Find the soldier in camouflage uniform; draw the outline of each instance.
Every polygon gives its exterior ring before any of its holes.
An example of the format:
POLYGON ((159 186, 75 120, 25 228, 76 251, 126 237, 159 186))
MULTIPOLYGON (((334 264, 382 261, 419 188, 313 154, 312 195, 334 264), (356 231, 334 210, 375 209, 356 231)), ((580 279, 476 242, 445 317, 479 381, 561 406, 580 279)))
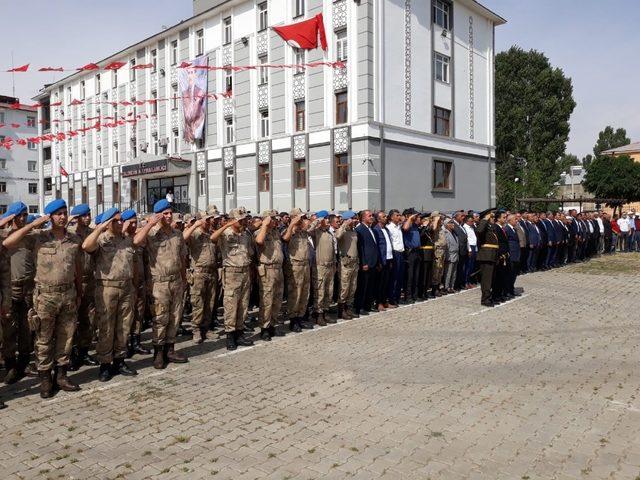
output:
MULTIPOLYGON (((3 323, 10 321, 12 304, 11 301, 11 279, 10 258, 7 250, 0 242, 0 339, 2 338, 3 332, 3 323)), ((9 231, 4 229, 13 219, 15 215, 7 215, 0 218, 0 239, 4 240, 9 231)), ((2 400, 0 400, 0 409, 7 408, 2 400)))
POLYGON ((170 203, 164 199, 157 202, 154 206, 154 214, 143 228, 138 231, 134 238, 134 246, 145 246, 148 259, 149 277, 152 296, 151 310, 153 318, 154 368, 163 369, 170 363, 184 363, 188 361, 185 355, 175 351, 175 345, 177 330, 182 317, 184 304, 184 291, 186 283, 186 273, 187 249, 181 232, 172 228, 172 211, 170 203))
POLYGON ((35 240, 34 248, 36 271, 35 276, 34 309, 29 315, 29 323, 36 336, 35 348, 38 372, 41 380, 40 392, 41 398, 50 398, 53 393, 53 384, 52 371, 55 366, 57 370, 55 383, 64 391, 76 391, 80 388, 67 377, 71 349, 76 326, 77 310, 82 294, 82 262, 79 237, 66 230, 68 217, 66 203, 60 198, 49 203, 45 208, 45 215, 31 223, 13 232, 2 244, 10 250, 18 247, 23 239, 31 232, 51 219, 51 229, 34 232, 35 240))
POLYGON ((281 236, 278 231, 277 214, 276 210, 265 210, 262 215, 263 220, 260 228, 254 233, 258 256, 258 263, 259 307, 259 321, 261 329, 261 339, 270 341, 273 336, 281 336, 285 334, 276 329, 277 319, 280 313, 282 304, 284 276, 282 267, 284 259, 281 236))
POLYGON ((335 216, 330 216, 327 211, 321 211, 317 213, 317 219, 313 224, 317 226, 313 231, 312 235, 315 248, 315 263, 317 271, 317 275, 313 284, 315 305, 313 317, 317 324, 321 326, 325 326, 329 323, 336 323, 336 319, 328 318, 325 315, 329 308, 333 293, 334 280, 336 260, 336 250, 335 239, 330 230, 331 219, 335 216))
POLYGON ((337 241, 340 260, 339 266, 340 272, 340 293, 338 303, 338 318, 348 320, 353 318, 352 308, 356 289, 359 264, 357 238, 357 234, 354 227, 356 223, 355 212, 350 211, 343 214, 343 222, 335 234, 337 241))
POLYGON ((133 282, 135 271, 132 267, 136 254, 131 237, 124 234, 120 212, 114 207, 104 212, 101 223, 83 242, 82 247, 87 253, 94 254, 96 286, 95 292, 98 334, 98 340, 96 348, 96 356, 100 365, 99 380, 103 382, 110 380, 115 373, 133 377, 137 372, 126 364, 127 344, 133 320, 133 304, 135 297, 133 282))

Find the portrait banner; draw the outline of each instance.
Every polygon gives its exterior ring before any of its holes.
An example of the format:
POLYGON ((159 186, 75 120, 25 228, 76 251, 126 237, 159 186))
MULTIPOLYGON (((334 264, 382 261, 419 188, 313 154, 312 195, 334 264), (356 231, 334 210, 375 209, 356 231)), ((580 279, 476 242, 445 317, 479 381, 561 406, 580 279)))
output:
POLYGON ((192 67, 178 70, 178 78, 180 94, 182 98, 183 115, 182 116, 183 138, 185 141, 191 144, 204 137, 204 127, 206 118, 206 114, 208 83, 208 57, 205 56, 197 58, 190 62, 192 67))

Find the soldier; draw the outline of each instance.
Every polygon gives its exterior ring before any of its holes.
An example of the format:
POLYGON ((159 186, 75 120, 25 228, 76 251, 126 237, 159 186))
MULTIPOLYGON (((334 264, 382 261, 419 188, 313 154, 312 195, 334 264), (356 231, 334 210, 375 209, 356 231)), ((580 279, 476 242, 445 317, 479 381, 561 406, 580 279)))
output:
POLYGON ((318 325, 325 326, 329 323, 335 323, 338 321, 331 318, 327 319, 325 315, 329 308, 333 293, 333 287, 335 271, 336 257, 336 253, 334 244, 335 239, 329 230, 331 221, 333 216, 329 215, 327 211, 323 210, 316 214, 317 219, 314 223, 315 227, 312 232, 315 249, 315 263, 317 271, 317 276, 314 283, 315 301, 313 318, 318 325))
MULTIPOLYGON (((78 370, 81 365, 94 366, 99 365, 88 353, 91 346, 95 331, 95 302, 94 261, 91 255, 85 252, 81 252, 83 279, 83 293, 82 300, 78 309, 78 323, 75 336, 71 363, 69 369, 73 371, 78 370)), ((71 209, 70 223, 75 220, 75 226, 68 228, 71 232, 76 234, 82 243, 94 230, 89 226, 91 222, 91 212, 88 204, 79 204, 71 209)))
POLYGON ((352 309, 357 285, 357 278, 359 266, 358 254, 357 235, 355 228, 357 222, 356 213, 352 211, 347 211, 342 214, 343 222, 336 232, 336 236, 339 255, 340 291, 338 302, 338 318, 349 320, 355 317, 352 309))
POLYGON ((127 344, 133 320, 133 304, 135 296, 133 281, 135 271, 134 264, 136 254, 131 237, 124 234, 128 224, 123 227, 120 212, 114 207, 103 212, 101 224, 83 241, 82 249, 94 256, 96 269, 95 273, 96 283, 96 303, 98 339, 96 350, 97 359, 100 364, 99 379, 102 383, 108 381, 116 374, 131 376, 137 375, 137 371, 126 364, 127 344))
POLYGON ((203 343, 206 338, 213 307, 217 293, 218 274, 216 262, 217 248, 211 239, 212 223, 218 211, 211 211, 201 214, 196 214, 195 222, 183 231, 183 237, 187 245, 191 260, 190 271, 188 277, 190 288, 190 295, 192 310, 193 341, 197 344, 203 343))
POLYGON ((491 288, 493 281, 494 271, 498 256, 498 239, 493 228, 494 219, 492 213, 496 209, 489 209, 480 213, 480 221, 477 228, 477 236, 479 248, 476 260, 479 265, 481 280, 481 305, 491 307, 496 306, 491 299, 491 288))
POLYGON ((247 228, 247 211, 242 207, 231 210, 229 221, 211 235, 211 240, 218 245, 221 251, 223 260, 223 280, 224 296, 223 300, 224 314, 224 326, 226 334, 226 346, 228 350, 234 350, 239 346, 252 346, 253 342, 243 337, 244 323, 247 316, 251 279, 251 266, 254 253, 254 246, 253 239, 247 228))
POLYGON ((273 336, 281 336, 285 334, 276 329, 276 322, 281 310, 283 295, 283 285, 284 281, 283 268, 284 255, 281 237, 278 232, 277 211, 273 210, 267 210, 262 213, 262 223, 260 229, 255 232, 255 241, 257 246, 258 260, 258 280, 260 301, 259 302, 259 321, 261 329, 261 338, 269 342, 273 336))
POLYGON ((442 296, 442 292, 440 288, 442 284, 444 272, 446 253, 446 239, 442 227, 443 221, 439 211, 434 211, 431 215, 431 221, 429 229, 431 238, 434 244, 433 267, 433 273, 431 281, 432 289, 432 296, 442 296))
POLYGON ((14 232, 2 244, 10 250, 18 247, 23 239, 30 234, 35 237, 35 287, 33 311, 29 315, 29 323, 36 336, 36 351, 37 367, 41 381, 40 386, 40 394, 42 398, 50 398, 53 393, 52 368, 56 367, 57 373, 55 382, 59 388, 65 391, 76 391, 81 389, 67 377, 69 361, 76 324, 78 306, 81 302, 83 269, 79 238, 67 230, 68 213, 66 203, 60 198, 49 203, 45 208, 45 215, 14 232), (32 231, 51 220, 51 229, 38 232, 32 231))
POLYGON ((429 299, 432 286, 432 282, 431 282, 433 267, 434 245, 429 228, 429 225, 431 214, 421 214, 420 239, 421 245, 420 249, 422 254, 422 265, 420 271, 420 276, 418 284, 419 297, 425 300, 429 299))
MULTIPOLYGON (((133 320, 130 334, 128 352, 127 356, 130 358, 135 354, 147 355, 152 352, 141 344, 141 336, 142 328, 146 307, 146 277, 144 261, 144 248, 134 246, 135 253, 134 262, 133 288, 134 292, 134 299, 132 303, 133 315, 133 320)), ((124 222, 123 229, 124 234, 133 239, 137 230, 137 213, 133 210, 129 209, 122 212, 120 216, 122 222, 124 222)))
POLYGON ((136 233, 133 244, 138 247, 145 246, 149 262, 150 284, 152 300, 151 306, 154 352, 154 369, 164 369, 170 363, 186 363, 189 359, 183 354, 175 351, 175 345, 177 330, 182 317, 184 302, 183 292, 186 284, 186 270, 187 250, 181 232, 171 227, 172 219, 172 209, 170 204, 165 198, 154 203, 154 214, 143 228, 136 233))
POLYGON ((290 331, 301 332, 302 328, 314 328, 311 324, 302 321, 302 317, 305 315, 309 298, 310 278, 311 278, 309 258, 309 237, 308 230, 303 226, 303 222, 306 218, 301 209, 295 207, 290 213, 291 220, 281 239, 287 244, 288 261, 285 265, 285 273, 287 280, 288 292, 287 296, 288 302, 287 306, 290 322, 290 331))

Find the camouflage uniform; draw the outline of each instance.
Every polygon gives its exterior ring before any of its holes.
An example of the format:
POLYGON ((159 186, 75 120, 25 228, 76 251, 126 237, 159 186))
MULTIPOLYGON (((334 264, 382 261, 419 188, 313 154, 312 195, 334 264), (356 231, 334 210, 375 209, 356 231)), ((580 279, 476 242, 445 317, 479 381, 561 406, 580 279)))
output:
MULTIPOLYGON (((8 322, 10 322, 12 304, 11 299, 11 274, 9 253, 5 247, 4 248, 0 242, 0 342, 3 337, 4 325, 8 322)), ((0 230, 0 241, 3 241, 6 236, 5 232, 0 230)))
MULTIPOLYGON (((261 329, 269 329, 274 328, 282 305, 284 276, 282 267, 284 259, 281 237, 276 229, 269 229, 266 234, 265 240, 263 246, 257 245, 258 259, 258 280, 260 297, 259 316, 259 321, 261 329)), ((256 231, 255 233, 256 237, 260 231, 256 231)))
MULTIPOLYGON (((95 299, 95 288, 94 271, 95 265, 93 255, 85 252, 81 250, 82 272, 82 286, 83 292, 80 304, 78 308, 77 325, 75 344, 80 351, 86 353, 90 348, 96 330, 95 325, 96 308, 95 299)), ((93 232, 92 228, 87 227, 81 230, 76 227, 75 230, 69 230, 78 236, 81 244, 93 232)))
POLYGON ((134 247, 135 252, 134 263, 134 289, 133 318, 131 333, 135 335, 140 335, 142 330, 142 325, 145 313, 146 301, 146 289, 144 257, 144 247, 134 247))
POLYGON ((98 340, 96 348, 97 360, 102 364, 110 363, 115 359, 125 359, 127 352, 127 342, 133 319, 133 302, 135 295, 133 286, 134 266, 136 254, 131 237, 115 236, 112 232, 106 231, 101 234, 98 239, 98 248, 94 254, 96 269, 95 273, 96 283, 95 293, 98 333, 98 340))
POLYGON ((216 262, 217 252, 216 244, 211 241, 209 233, 198 227, 192 233, 187 242, 189 252, 191 260, 190 287, 192 310, 192 324, 194 329, 208 330, 217 293, 218 279, 218 271, 216 262))
POLYGON ((225 332, 241 331, 244 327, 244 322, 247 315, 251 280, 250 269, 254 252, 254 243, 251 234, 245 230, 238 234, 234 232, 231 228, 227 228, 218 240, 223 260, 223 281, 224 295, 223 299, 225 332))
POLYGON ((287 277, 287 309, 289 313, 289 318, 302 318, 307 310, 307 303, 309 300, 309 289, 311 278, 311 272, 309 264, 309 234, 300 228, 297 232, 292 233, 291 237, 287 243, 287 249, 289 253, 289 260, 285 266, 285 274, 287 277))
MULTIPOLYGON (((339 309, 341 307, 343 315, 345 310, 350 310, 354 300, 357 283, 357 277, 359 266, 359 262, 357 242, 357 234, 354 228, 347 228, 346 222, 341 225, 336 234, 340 259, 339 267, 340 271, 340 282, 339 309)), ((346 315, 350 317, 350 313, 346 315)))
POLYGON ((335 238, 329 230, 317 229, 313 233, 315 249, 315 261, 317 272, 317 277, 314 285, 315 291, 315 313, 323 316, 325 312, 329 309, 333 293, 336 259, 334 242, 335 238))

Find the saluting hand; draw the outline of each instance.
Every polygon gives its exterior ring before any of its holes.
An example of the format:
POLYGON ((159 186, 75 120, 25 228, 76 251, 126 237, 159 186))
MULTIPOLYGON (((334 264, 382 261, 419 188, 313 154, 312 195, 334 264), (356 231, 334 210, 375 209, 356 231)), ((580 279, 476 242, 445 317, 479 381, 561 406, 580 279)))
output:
POLYGON ((43 215, 32 222, 33 228, 35 228, 45 224, 46 223, 50 220, 50 216, 48 215, 43 215))
POLYGON ((159 223, 162 219, 163 217, 162 213, 158 213, 154 215, 149 219, 149 223, 152 225, 155 225, 159 223))
POLYGON ((264 226, 268 226, 270 225, 272 221, 272 217, 268 216, 262 220, 262 225, 264 226))
POLYGON ((292 225, 296 225, 301 222, 303 216, 299 215, 295 217, 294 217, 291 222, 292 225))
POLYGON ((205 224, 206 220, 207 219, 200 219, 196 221, 194 225, 195 227, 199 227, 205 224))

